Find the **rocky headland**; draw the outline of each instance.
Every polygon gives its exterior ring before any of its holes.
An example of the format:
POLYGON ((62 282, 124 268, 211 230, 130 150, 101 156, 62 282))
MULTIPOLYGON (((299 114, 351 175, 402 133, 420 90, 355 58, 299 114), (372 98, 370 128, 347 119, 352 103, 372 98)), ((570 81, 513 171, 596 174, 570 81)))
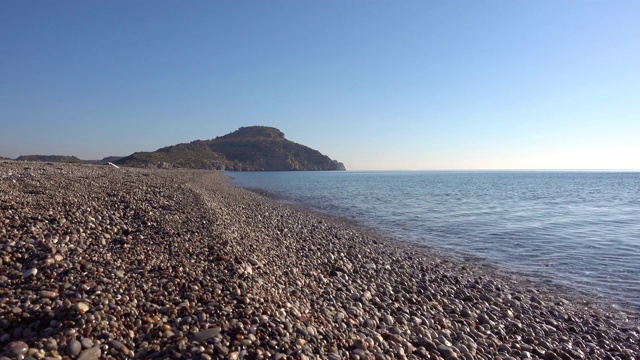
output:
MULTIPOLYGON (((277 128, 261 126, 242 127, 231 133, 208 140, 196 140, 191 142, 167 146, 154 151, 146 151, 136 152, 126 157, 110 156, 97 160, 83 160, 75 156, 59 155, 22 155, 16 158, 17 161, 30 161, 103 165, 114 163, 120 166, 149 168, 172 169, 195 169, 239 171, 346 171, 345 165, 338 161, 334 160, 314 149, 286 139, 284 134, 277 128)), ((10 160, 1 156, 0 159, 10 160)))
POLYGON ((165 147, 152 152, 137 152, 114 162, 121 166, 156 168, 181 168, 238 171, 310 171, 345 170, 344 164, 332 159, 316 150, 286 139, 284 133, 277 128, 261 126, 242 127, 231 133, 208 140, 199 140, 165 147))
POLYGON ((84 165, 0 161, 0 357, 12 359, 215 359, 638 359, 640 330, 633 314, 605 311, 582 300, 560 294, 521 279, 439 256, 420 248, 387 239, 350 225, 281 204, 255 193, 229 186, 220 172, 189 170, 155 170, 84 165))

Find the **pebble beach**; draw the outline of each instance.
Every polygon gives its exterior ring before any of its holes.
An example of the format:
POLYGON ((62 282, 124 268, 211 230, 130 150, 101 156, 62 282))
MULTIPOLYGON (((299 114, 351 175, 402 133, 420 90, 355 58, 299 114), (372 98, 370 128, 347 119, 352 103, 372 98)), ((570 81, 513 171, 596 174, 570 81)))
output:
POLYGON ((473 263, 457 260, 350 224, 278 202, 257 193, 230 186, 221 172, 189 170, 154 170, 70 164, 0 161, 0 359, 467 359, 640 359, 640 330, 637 314, 606 308, 581 297, 473 263))

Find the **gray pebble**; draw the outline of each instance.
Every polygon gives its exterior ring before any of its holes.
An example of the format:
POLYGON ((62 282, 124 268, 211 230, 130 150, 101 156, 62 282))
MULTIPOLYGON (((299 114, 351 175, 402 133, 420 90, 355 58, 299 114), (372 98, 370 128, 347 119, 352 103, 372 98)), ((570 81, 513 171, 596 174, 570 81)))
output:
POLYGON ((102 354, 100 347, 96 346, 91 348, 83 350, 79 355, 77 359, 78 360, 99 360, 102 354))
POLYGON ((27 270, 23 273, 23 278, 28 278, 26 277, 34 276, 38 273, 38 269, 36 268, 31 268, 27 270))
POLYGON ((220 336, 220 328, 211 328, 209 329, 203 330, 199 332, 194 336, 193 341, 200 342, 205 341, 211 338, 218 336, 220 336))
POLYGON ((82 349, 82 346, 80 341, 73 339, 68 342, 67 347, 67 353, 73 356, 78 356, 82 349))
POLYGON ((127 355, 128 355, 129 351, 128 347, 121 342, 117 340, 111 340, 110 342, 109 340, 109 345, 113 348, 117 350, 121 353, 127 355))
POLYGON ((85 338, 83 337, 80 341, 83 349, 87 349, 92 347, 94 346, 94 342, 89 338, 85 338))

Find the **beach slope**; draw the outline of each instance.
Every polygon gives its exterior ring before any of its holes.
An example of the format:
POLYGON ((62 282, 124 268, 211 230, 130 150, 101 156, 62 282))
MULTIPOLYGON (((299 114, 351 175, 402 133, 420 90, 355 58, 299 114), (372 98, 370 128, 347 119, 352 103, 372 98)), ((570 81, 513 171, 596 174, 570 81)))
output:
POLYGON ((0 161, 0 347, 7 358, 43 358, 96 359, 100 358, 269 359, 417 359, 637 359, 640 329, 622 313, 609 313, 514 277, 495 273, 481 267, 437 256, 417 247, 388 240, 364 230, 276 202, 258 194, 229 186, 220 172, 189 170, 153 170, 84 165, 0 161))

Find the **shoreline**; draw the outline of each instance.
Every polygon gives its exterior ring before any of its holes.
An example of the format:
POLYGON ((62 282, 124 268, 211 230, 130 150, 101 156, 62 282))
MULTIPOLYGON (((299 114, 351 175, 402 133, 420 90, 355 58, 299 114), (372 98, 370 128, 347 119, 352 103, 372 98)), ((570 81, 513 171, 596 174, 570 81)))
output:
POLYGON ((579 298, 562 299, 561 292, 552 292, 516 276, 446 257, 410 243, 401 242, 348 222, 343 222, 230 185, 222 172, 187 170, 150 170, 82 165, 0 162, 0 255, 2 260, 0 278, 0 343, 9 359, 27 355, 36 358, 160 358, 180 356, 187 359, 340 358, 388 359, 397 358, 469 359, 520 358, 605 358, 609 353, 626 360, 637 357, 640 332, 635 314, 609 313, 592 305, 569 303, 579 298))
POLYGON ((418 249, 425 252, 430 256, 434 256, 479 268, 498 277, 515 279, 523 285, 533 286, 548 293, 568 299, 572 302, 579 302, 585 306, 591 307, 603 313, 618 313, 621 319, 627 319, 631 326, 640 326, 640 312, 630 307, 610 303, 606 297, 590 292, 559 283, 551 279, 536 277, 536 275, 508 267, 508 265, 498 264, 487 258, 475 256, 467 253, 451 252, 447 254, 427 244, 423 244, 404 239, 373 228, 353 218, 347 218, 336 215, 332 215, 296 201, 283 195, 258 188, 233 185, 233 177, 229 177, 229 185, 249 191, 285 206, 289 206, 298 211, 308 212, 313 215, 347 226, 351 226, 355 231, 363 232, 374 238, 383 239, 389 243, 404 246, 410 249, 418 249))

